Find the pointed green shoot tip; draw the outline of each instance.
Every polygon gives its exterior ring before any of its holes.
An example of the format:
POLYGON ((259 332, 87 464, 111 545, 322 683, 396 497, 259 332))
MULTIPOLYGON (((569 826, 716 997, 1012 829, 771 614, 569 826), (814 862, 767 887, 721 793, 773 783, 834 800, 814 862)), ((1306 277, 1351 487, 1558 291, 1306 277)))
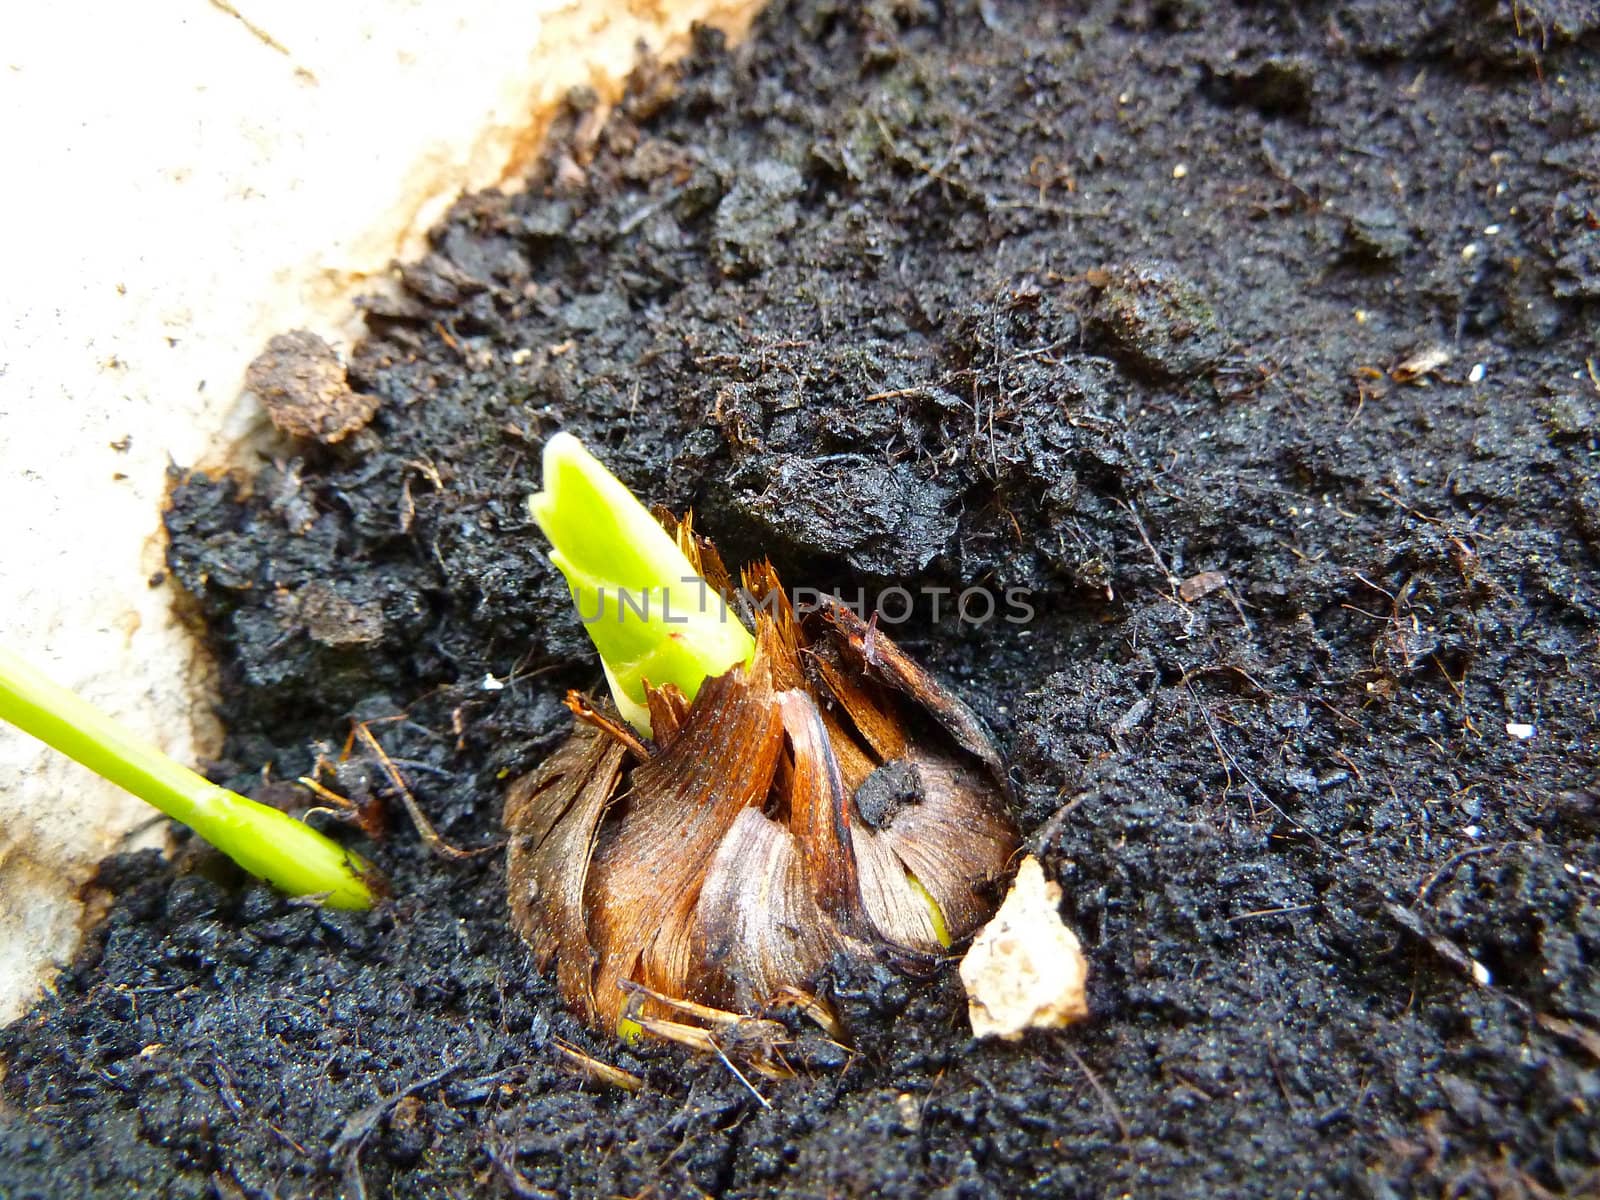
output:
POLYGON ((674 541, 636 497, 572 435, 564 432, 552 437, 543 451, 543 490, 529 498, 530 514, 553 545, 550 558, 566 577, 579 614, 599 653, 619 712, 641 733, 651 734, 644 685, 674 684, 692 701, 704 680, 751 661, 756 646, 750 634, 696 571, 674 541))
POLYGON ((375 877, 367 863, 313 828, 277 810, 222 788, 163 754, 74 693, 59 685, 0 647, 0 718, 41 740, 187 826, 250 873, 292 895, 321 896, 328 908, 369 909, 375 900, 367 879, 375 877))

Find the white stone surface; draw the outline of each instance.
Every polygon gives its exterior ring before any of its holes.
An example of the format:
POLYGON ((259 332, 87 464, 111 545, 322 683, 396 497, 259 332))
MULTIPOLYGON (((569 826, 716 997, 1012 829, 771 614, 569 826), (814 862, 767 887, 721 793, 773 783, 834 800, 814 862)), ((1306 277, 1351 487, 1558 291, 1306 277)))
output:
MULTIPOLYGON (((263 418, 238 398, 243 370, 272 333, 303 326, 348 349, 353 296, 384 283, 392 260, 415 256, 427 228, 462 190, 515 181, 536 147, 556 103, 577 82, 614 98, 642 40, 668 59, 685 47, 691 20, 708 19, 739 36, 758 5, 754 0, 360 0, 348 3, 170 0, 124 5, 74 1, 20 7, 9 15, 0 54, 0 154, 8 177, 0 216, 0 640, 188 762, 215 747, 201 656, 171 614, 169 589, 146 583, 162 561, 159 521, 168 464, 216 466, 248 461, 263 418)), ((77 891, 97 860, 148 821, 151 811, 9 729, 0 729, 0 1022, 16 1016, 78 941, 77 891)))
POLYGON ((1022 861, 1016 879, 995 917, 977 934, 959 969, 969 1000, 969 1019, 975 1036, 1019 1040, 1028 1029, 1056 1029, 1089 1016, 1085 990, 1088 965, 1076 935, 1060 918, 1061 887, 1047 880, 1037 859, 1030 855, 1022 861))

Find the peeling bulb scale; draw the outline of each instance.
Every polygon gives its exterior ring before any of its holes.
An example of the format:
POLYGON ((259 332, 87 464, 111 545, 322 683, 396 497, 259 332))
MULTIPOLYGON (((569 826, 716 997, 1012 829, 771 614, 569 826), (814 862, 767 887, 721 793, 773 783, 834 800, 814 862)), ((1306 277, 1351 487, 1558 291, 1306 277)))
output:
MULTIPOLYGON (((511 785, 505 810, 511 921, 543 969, 553 965, 563 1002, 594 1027, 634 1035, 641 1029, 695 1031, 794 1004, 837 1031, 817 983, 836 955, 927 961, 971 934, 990 917, 1019 845, 1003 764, 980 718, 876 629, 836 602, 797 616, 769 563, 746 567, 738 591, 712 546, 690 526, 659 513, 661 541, 631 513, 575 520, 550 500, 551 452, 570 470, 575 439, 546 451, 546 491, 533 509, 555 544, 557 564, 579 564, 592 588, 610 561, 624 562, 633 586, 681 585, 683 569, 662 541, 728 606, 720 612, 735 628, 694 630, 708 663, 703 680, 686 667, 680 644, 667 656, 652 650, 647 629, 592 635, 604 658, 607 639, 637 662, 667 664, 671 679, 606 667, 618 705, 569 693, 574 731, 546 762, 511 785), (661 569, 680 578, 652 580, 641 556, 570 541, 593 528, 641 536, 661 569)), ((605 483, 565 487, 569 495, 638 503, 591 458, 581 470, 605 472, 605 483)))

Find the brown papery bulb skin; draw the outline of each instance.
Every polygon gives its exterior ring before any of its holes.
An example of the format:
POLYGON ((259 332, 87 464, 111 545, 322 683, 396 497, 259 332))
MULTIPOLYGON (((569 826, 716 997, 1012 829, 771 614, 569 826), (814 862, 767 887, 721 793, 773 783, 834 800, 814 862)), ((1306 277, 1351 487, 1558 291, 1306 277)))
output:
MULTIPOLYGON (((579 718, 572 735, 540 768, 512 783, 505 809, 511 920, 544 969, 554 961, 563 1002, 597 1028, 688 1011, 753 1014, 782 1002, 826 1010, 814 988, 836 953, 931 959, 990 918, 1019 845, 1004 767, 981 720, 881 633, 836 603, 797 619, 768 563, 745 571, 744 591, 755 598, 756 657, 705 683, 691 705, 673 688, 649 692, 653 742, 640 741, 611 713, 574 694, 567 701, 579 718)), ((669 522, 699 570, 727 593, 730 584, 709 544, 669 522)))

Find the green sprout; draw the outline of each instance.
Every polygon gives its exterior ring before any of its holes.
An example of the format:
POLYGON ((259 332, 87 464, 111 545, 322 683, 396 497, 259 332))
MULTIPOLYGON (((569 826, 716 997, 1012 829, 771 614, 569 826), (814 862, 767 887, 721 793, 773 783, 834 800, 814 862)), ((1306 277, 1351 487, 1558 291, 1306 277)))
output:
POLYGON ((569 432, 553 436, 543 451, 543 490, 529 498, 530 513, 553 546, 550 558, 566 577, 580 616, 600 654, 608 683, 621 714, 642 734, 651 734, 645 687, 673 684, 691 701, 702 683, 754 658, 755 640, 698 573, 674 540, 630 491, 569 432))
POLYGON ((371 869, 365 862, 313 828, 277 810, 216 785, 160 752, 74 693, 57 684, 0 647, 0 717, 181 822, 248 872, 295 896, 320 896, 330 908, 363 909, 372 907, 371 869))

